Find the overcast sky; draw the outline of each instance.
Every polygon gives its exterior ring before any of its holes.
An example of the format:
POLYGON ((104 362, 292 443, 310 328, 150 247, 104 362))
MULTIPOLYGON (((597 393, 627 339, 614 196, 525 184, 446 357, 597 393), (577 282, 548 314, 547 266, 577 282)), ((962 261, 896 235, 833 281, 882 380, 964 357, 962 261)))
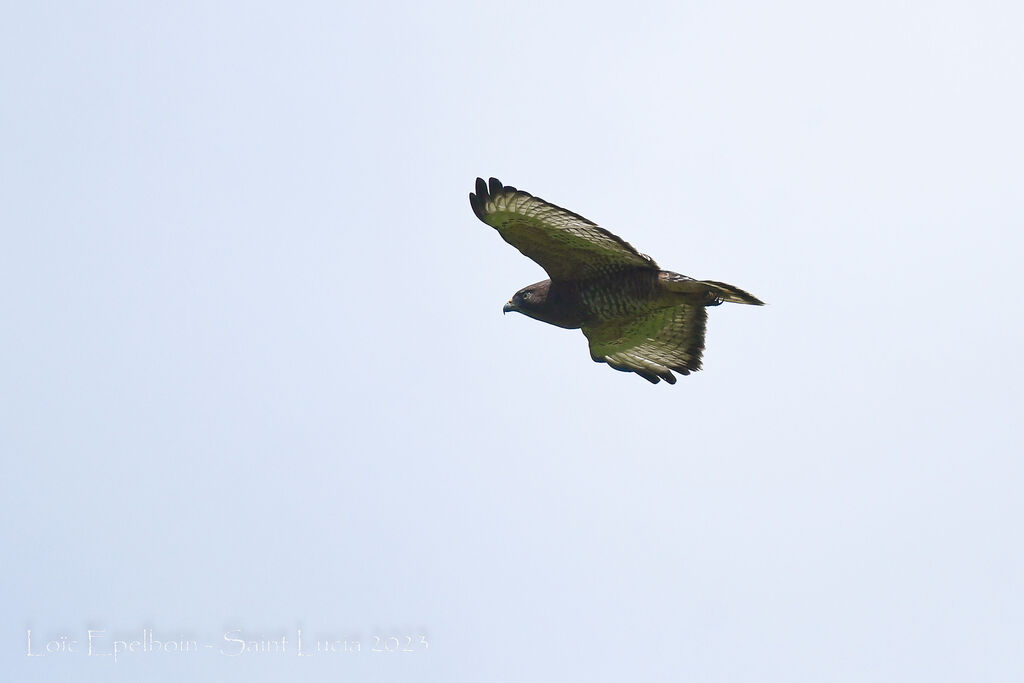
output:
POLYGON ((0 373, 2 667, 14 681, 756 681, 1020 681, 1024 676, 1024 606, 1021 256, 1024 251, 1024 10, 1012 2, 354 3, 177 3, 11 3, 0 12, 0 373), (736 284, 769 306, 711 308, 703 370, 668 387, 591 362, 584 336, 500 311, 511 294, 545 274, 472 215, 467 198, 476 176, 493 176, 595 220, 675 272, 736 284), (307 655, 319 640, 351 651, 299 656, 298 631, 307 655), (168 654, 170 641, 198 649, 168 654))

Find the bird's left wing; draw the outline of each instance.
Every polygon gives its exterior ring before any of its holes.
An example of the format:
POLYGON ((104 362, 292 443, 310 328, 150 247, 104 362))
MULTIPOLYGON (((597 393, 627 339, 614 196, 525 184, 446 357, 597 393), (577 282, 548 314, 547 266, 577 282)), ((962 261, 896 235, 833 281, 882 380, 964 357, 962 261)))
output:
POLYGON ((672 385, 677 381, 672 371, 685 375, 700 369, 707 313, 705 307, 699 304, 682 304, 653 311, 631 319, 616 319, 592 325, 586 325, 581 329, 588 339, 592 358, 597 362, 605 362, 617 370, 636 373, 653 383, 658 383, 661 378, 672 385))
POLYGON ((575 280, 610 274, 632 268, 657 269, 657 264, 649 257, 640 253, 625 241, 579 215, 509 186, 504 186, 494 177, 487 184, 481 177, 476 180, 476 192, 469 195, 473 211, 481 221, 497 229, 502 238, 541 266, 553 280, 575 280))

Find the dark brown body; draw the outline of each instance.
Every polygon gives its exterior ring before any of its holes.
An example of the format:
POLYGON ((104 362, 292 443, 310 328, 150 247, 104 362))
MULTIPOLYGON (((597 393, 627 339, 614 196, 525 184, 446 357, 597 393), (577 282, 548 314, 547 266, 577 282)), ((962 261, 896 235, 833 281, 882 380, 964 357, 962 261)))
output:
POLYGON ((650 311, 685 303, 704 305, 717 305, 722 300, 706 287, 692 287, 692 291, 679 291, 689 283, 698 283, 690 278, 673 272, 639 268, 610 276, 564 282, 547 280, 533 284, 519 291, 505 307, 505 311, 516 311, 538 320, 567 329, 576 329, 593 322, 619 318, 632 318, 650 311))

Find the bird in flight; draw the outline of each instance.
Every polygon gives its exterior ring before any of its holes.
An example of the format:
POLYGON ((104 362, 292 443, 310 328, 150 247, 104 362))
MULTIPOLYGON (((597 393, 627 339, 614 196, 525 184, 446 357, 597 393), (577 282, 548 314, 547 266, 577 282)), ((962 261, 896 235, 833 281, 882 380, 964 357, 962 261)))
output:
POLYGON ((728 302, 763 306, 759 299, 732 285, 710 280, 698 280, 659 268, 652 258, 640 253, 628 243, 581 216, 491 178, 489 183, 478 177, 475 192, 469 195, 471 206, 478 219, 495 228, 503 239, 542 267, 551 278, 519 290, 504 307, 504 312, 519 312, 537 320, 568 329, 580 329, 587 338, 592 359, 624 372, 634 372, 654 384, 662 380, 674 385, 676 379, 673 371, 686 375, 701 368, 707 314, 706 307, 728 302))

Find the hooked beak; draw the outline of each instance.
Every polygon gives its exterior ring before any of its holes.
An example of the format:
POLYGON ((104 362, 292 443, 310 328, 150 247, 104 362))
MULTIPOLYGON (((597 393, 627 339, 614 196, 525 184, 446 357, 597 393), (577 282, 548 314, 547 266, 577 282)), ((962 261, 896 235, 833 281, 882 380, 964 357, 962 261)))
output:
POLYGON ((509 312, 513 312, 518 310, 511 300, 503 306, 503 315, 509 312))

